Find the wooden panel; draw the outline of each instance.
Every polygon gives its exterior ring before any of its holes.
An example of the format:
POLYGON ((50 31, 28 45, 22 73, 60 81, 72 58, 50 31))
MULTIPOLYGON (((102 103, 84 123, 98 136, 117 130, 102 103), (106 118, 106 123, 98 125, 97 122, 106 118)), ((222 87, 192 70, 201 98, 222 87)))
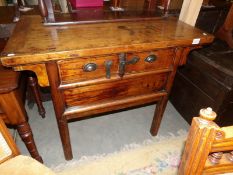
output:
POLYGON ((119 62, 116 54, 113 56, 94 57, 84 58, 80 58, 70 61, 62 61, 58 62, 59 67, 59 71, 62 83, 62 84, 66 83, 70 83, 78 81, 83 81, 92 79, 96 79, 100 78, 105 77, 106 73, 105 65, 105 61, 110 60, 114 61, 111 67, 111 74, 114 75, 115 75, 118 69, 119 62), (97 69, 95 71, 91 72, 85 72, 83 69, 86 64, 88 64, 89 63, 94 63, 97 65, 97 69))
POLYGON ((200 89, 203 93, 214 101, 216 101, 216 99, 222 99, 221 94, 225 95, 224 92, 226 93, 228 89, 221 84, 215 79, 205 72, 203 72, 191 64, 187 64, 184 68, 180 69, 180 73, 187 79, 191 81, 193 85, 200 89))
MULTIPOLYGON (((66 61, 60 61, 58 62, 61 80, 62 84, 67 83, 77 82, 96 79, 105 77, 106 75, 105 61, 109 60, 113 61, 113 63, 111 67, 111 75, 117 75, 119 63, 119 60, 118 55, 113 55, 111 56, 96 57, 82 58, 77 58, 76 60, 66 61), (94 63, 97 65, 97 69, 95 71, 91 72, 86 72, 82 69, 87 63, 94 63)), ((126 65, 126 69, 124 73, 129 74, 141 72, 147 72, 153 70, 159 70, 166 69, 170 68, 173 63, 174 52, 173 49, 167 49, 163 50, 164 49, 156 51, 141 52, 135 53, 136 52, 126 54, 127 60, 128 61, 130 60, 134 57, 138 57, 141 59, 135 64, 130 64, 126 65), (149 56, 150 55, 156 55, 157 57, 156 61, 149 63, 145 61, 145 58, 149 56)))
POLYGON ((141 95, 120 99, 114 100, 116 99, 111 99, 111 101, 96 104, 88 105, 88 104, 81 107, 80 106, 72 107, 67 108, 64 114, 65 117, 66 115, 66 119, 81 118, 83 117, 110 111, 113 111, 130 107, 140 105, 144 105, 149 103, 154 102, 161 100, 161 98, 167 95, 167 92, 163 91, 164 92, 155 93, 151 94, 141 95))
POLYGON ((20 77, 20 73, 15 72, 11 69, 4 68, 0 63, 0 93, 7 93, 17 88, 18 86, 19 79, 20 77))
POLYGON ((197 117, 193 118, 191 127, 188 134, 181 162, 179 167, 179 171, 178 174, 183 175, 201 175, 205 165, 205 163, 208 157, 208 155, 211 149, 212 144, 215 139, 216 134, 217 130, 221 130, 220 129, 214 122, 205 120, 201 118, 197 117))
POLYGON ((68 107, 73 106, 78 106, 88 104, 90 105, 96 103, 100 103, 108 101, 112 99, 116 99, 114 100, 125 98, 132 96, 136 96, 144 94, 148 94, 157 92, 163 89, 166 83, 167 77, 167 73, 162 73, 164 74, 153 74, 146 76, 139 77, 130 79, 124 79, 110 83, 106 83, 95 85, 81 87, 68 90, 65 90, 64 93, 65 100, 68 107))
POLYGON ((32 65, 26 65, 14 67, 14 70, 17 71, 21 71, 26 70, 33 71, 37 76, 39 85, 42 87, 46 87, 49 86, 49 82, 48 77, 45 66, 45 64, 34 64, 32 65))
POLYGON ((160 49, 162 50, 144 52, 138 53, 129 53, 127 57, 127 60, 131 60, 132 58, 136 56, 140 58, 139 62, 138 63, 134 65, 130 64, 126 66, 126 73, 130 73, 145 72, 155 70, 167 69, 171 67, 173 64, 174 63, 173 60, 175 53, 173 49, 160 49), (156 55, 156 57, 157 57, 155 61, 150 63, 146 62, 145 59, 151 55, 156 55))

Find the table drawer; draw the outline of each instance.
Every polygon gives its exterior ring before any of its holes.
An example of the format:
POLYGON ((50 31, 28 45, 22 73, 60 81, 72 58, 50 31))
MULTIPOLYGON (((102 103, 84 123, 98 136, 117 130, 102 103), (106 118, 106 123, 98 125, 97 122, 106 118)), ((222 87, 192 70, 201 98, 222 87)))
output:
POLYGON ((120 80, 115 81, 96 85, 84 86, 70 89, 64 90, 64 96, 66 104, 67 107, 78 106, 82 106, 103 103, 105 103, 109 101, 112 101, 126 98, 133 97, 145 94, 150 94, 159 92, 163 91, 166 83, 167 83, 167 79, 168 73, 162 73, 158 74, 151 74, 149 75, 132 78, 127 78, 120 80))
MULTIPOLYGON (((111 77, 119 77, 119 66, 120 64, 119 55, 115 54, 115 55, 104 56, 84 58, 78 58, 74 60, 66 61, 58 61, 59 72, 62 84, 66 84, 85 81, 99 79, 111 79, 111 77), (112 61, 110 69, 110 75, 108 78, 107 73, 106 62, 112 61), (88 64, 96 67, 91 71, 84 70, 88 64)), ((142 52, 126 53, 125 55, 126 63, 134 58, 138 58, 137 62, 131 64, 126 64, 124 72, 126 74, 132 74, 140 72, 147 72, 157 70, 167 69, 171 68, 173 64, 174 50, 172 49, 162 49, 164 50, 150 51, 146 52, 142 52), (154 60, 148 63, 145 59, 149 56, 154 56, 154 60)))

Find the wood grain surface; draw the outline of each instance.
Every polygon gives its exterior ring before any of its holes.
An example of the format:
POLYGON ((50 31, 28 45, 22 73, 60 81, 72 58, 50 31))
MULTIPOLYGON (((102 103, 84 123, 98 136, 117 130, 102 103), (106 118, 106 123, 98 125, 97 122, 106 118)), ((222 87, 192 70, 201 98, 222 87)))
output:
POLYGON ((214 38, 212 35, 206 34, 200 30, 181 22, 174 18, 156 18, 149 20, 145 20, 122 22, 115 22, 75 25, 51 26, 43 26, 40 16, 24 16, 16 26, 12 36, 9 40, 4 51, 3 57, 1 59, 3 65, 12 67, 16 70, 31 70, 35 72, 41 86, 51 86, 51 93, 60 135, 66 160, 69 160, 73 158, 69 134, 68 121, 71 119, 94 115, 140 105, 157 102, 156 108, 150 131, 152 135, 156 135, 158 131, 167 102, 168 98, 178 66, 185 64, 189 51, 193 49, 212 42, 214 38), (109 72, 106 66, 107 61, 113 61, 109 72), (92 66, 88 69, 85 69, 90 62, 92 66), (111 76, 107 76, 110 72, 111 76))
POLYGON ((153 20, 132 22, 101 23, 97 24, 74 25, 46 27, 42 25, 40 16, 23 16, 19 23, 18 22, 12 36, 4 49, 5 55, 1 59, 4 66, 13 66, 64 59, 70 59, 80 57, 92 56, 110 54, 122 52, 127 52, 149 50, 156 48, 161 48, 185 46, 189 46, 193 45, 193 39, 201 39, 196 45, 201 45, 212 42, 214 36, 207 34, 203 34, 203 31, 199 30, 179 21, 175 18, 157 18, 153 20))

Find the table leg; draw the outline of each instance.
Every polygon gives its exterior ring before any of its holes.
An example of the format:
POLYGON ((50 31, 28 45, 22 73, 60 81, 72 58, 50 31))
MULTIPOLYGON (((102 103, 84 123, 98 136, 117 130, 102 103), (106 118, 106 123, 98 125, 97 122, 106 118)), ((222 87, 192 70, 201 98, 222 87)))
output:
POLYGON ((43 163, 43 161, 40 155, 39 154, 35 144, 33 136, 32 131, 29 124, 27 123, 29 122, 25 122, 23 123, 22 123, 18 125, 17 124, 17 129, 19 134, 21 138, 25 144, 32 157, 39 161, 39 162, 43 163))
POLYGON ((45 110, 42 103, 42 100, 37 81, 37 78, 32 76, 29 76, 28 79, 29 85, 31 89, 34 99, 38 107, 38 111, 42 118, 45 118, 45 110))
POLYGON ((174 61, 173 70, 168 77, 167 84, 165 85, 165 89, 164 89, 167 93, 167 95, 161 98, 161 100, 157 102, 157 103, 153 119, 150 131, 153 136, 156 136, 158 132, 163 115, 167 104, 169 95, 171 90, 176 73, 178 67, 180 63, 180 60, 184 60, 186 59, 188 54, 192 48, 185 49, 181 48, 175 51, 174 61))
POLYGON ((27 121, 28 117, 26 111, 24 107, 24 104, 21 98, 20 89, 15 90, 8 93, 0 94, 0 100, 1 108, 4 112, 4 115, 6 115, 8 123, 16 127, 18 131, 20 136, 24 142, 26 146, 32 157, 39 161, 42 163, 44 162, 38 152, 29 123, 27 121))
POLYGON ((168 96, 164 96, 156 105, 156 107, 152 123, 150 131, 152 136, 156 136, 158 132, 160 125, 163 115, 164 112, 168 101, 168 96))
POLYGON ((68 124, 66 119, 63 115, 65 109, 65 105, 62 93, 62 91, 58 89, 58 88, 60 84, 58 70, 56 62, 46 63, 46 68, 48 76, 51 89, 51 91, 52 99, 56 116, 58 127, 62 144, 66 160, 70 160, 73 158, 71 145, 70 140, 68 124))

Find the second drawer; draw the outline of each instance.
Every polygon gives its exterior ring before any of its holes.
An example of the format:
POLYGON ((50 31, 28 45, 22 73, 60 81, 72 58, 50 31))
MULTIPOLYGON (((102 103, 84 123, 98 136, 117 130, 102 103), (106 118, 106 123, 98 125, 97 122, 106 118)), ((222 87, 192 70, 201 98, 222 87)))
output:
POLYGON ((130 78, 120 79, 116 81, 109 82, 96 85, 83 86, 75 88, 64 90, 64 96, 66 104, 67 107, 80 106, 104 103, 115 100, 138 96, 145 94, 150 94, 158 92, 164 90, 166 82, 167 82, 167 77, 168 73, 167 72, 165 73, 155 74, 151 74, 138 77, 130 78))

